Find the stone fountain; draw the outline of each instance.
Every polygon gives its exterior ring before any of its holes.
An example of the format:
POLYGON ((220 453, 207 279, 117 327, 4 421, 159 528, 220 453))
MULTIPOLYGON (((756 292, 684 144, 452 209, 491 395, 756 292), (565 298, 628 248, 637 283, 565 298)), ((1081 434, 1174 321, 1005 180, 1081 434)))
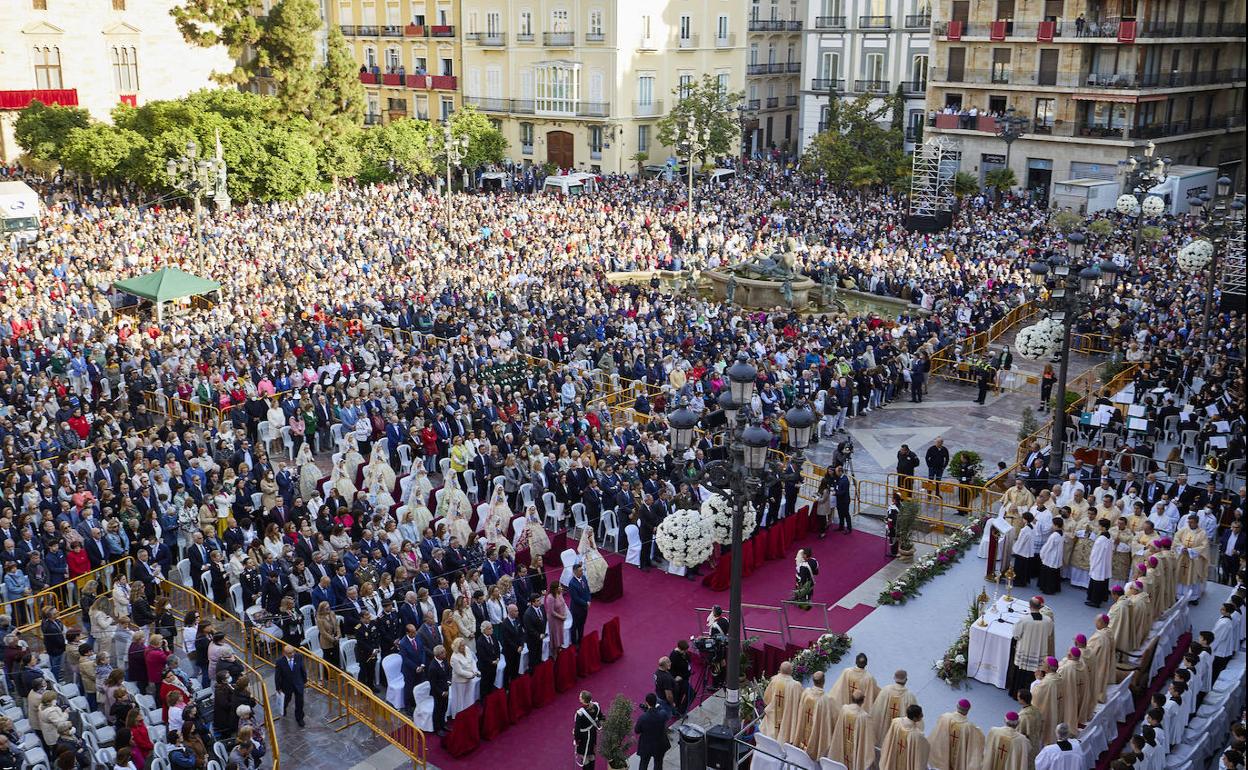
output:
POLYGON ((774 308, 778 306, 799 309, 806 308, 812 298, 810 293, 819 284, 795 270, 797 243, 795 239, 790 238, 785 241, 785 250, 769 256, 760 256, 717 270, 704 271, 703 275, 708 279, 715 298, 750 308, 774 308))

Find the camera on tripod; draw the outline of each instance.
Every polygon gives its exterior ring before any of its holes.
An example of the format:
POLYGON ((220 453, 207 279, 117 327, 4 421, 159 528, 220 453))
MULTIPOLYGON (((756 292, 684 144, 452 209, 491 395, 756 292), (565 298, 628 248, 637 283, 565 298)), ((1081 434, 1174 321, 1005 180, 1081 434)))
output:
POLYGON ((696 637, 691 640, 691 645, 702 655, 706 657, 718 660, 726 656, 726 638, 717 635, 711 636, 696 637))

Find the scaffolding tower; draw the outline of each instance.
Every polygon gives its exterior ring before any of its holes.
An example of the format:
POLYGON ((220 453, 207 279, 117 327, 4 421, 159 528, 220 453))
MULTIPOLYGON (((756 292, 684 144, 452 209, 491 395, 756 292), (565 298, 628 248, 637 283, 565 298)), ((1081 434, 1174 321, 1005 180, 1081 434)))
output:
POLYGON ((933 137, 928 139, 914 151, 912 158, 912 186, 910 198, 910 218, 936 219, 939 214, 953 211, 953 179, 959 166, 960 153, 946 137, 933 137))
POLYGON ((1242 221, 1235 224, 1233 233, 1229 235, 1225 243, 1225 253, 1221 262, 1221 269, 1218 278, 1220 291, 1224 294, 1234 294, 1242 296, 1246 294, 1245 232, 1242 221))

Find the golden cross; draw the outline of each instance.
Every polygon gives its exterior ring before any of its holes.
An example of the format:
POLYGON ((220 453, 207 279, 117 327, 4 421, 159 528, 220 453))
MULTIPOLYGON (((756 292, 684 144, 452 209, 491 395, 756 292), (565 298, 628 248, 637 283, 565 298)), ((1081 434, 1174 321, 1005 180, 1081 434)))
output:
POLYGON ((959 730, 956 726, 950 730, 949 737, 949 764, 950 768, 956 768, 958 764, 959 730))
POLYGON ((1000 770, 1004 767, 1004 763, 1009 753, 1010 747, 1006 742, 1003 741, 999 743, 997 753, 992 766, 992 770, 1000 770))

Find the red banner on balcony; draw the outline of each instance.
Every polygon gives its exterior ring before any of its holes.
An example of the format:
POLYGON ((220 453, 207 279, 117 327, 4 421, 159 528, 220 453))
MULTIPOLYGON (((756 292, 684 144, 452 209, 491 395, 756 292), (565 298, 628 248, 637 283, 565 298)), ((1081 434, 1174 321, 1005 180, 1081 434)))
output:
POLYGON ((963 31, 963 21, 948 21, 946 38, 951 41, 957 41, 961 39, 963 31))
POLYGON ((137 95, 131 94, 124 94, 119 96, 119 103, 133 107, 137 107, 137 95))
POLYGON ((0 90, 0 110, 21 110, 28 106, 32 101, 37 100, 47 105, 72 106, 78 106, 78 99, 76 89, 38 89, 34 90, 0 90))
POLYGON ((1056 22, 1052 21, 1042 21, 1038 23, 1037 32, 1037 40, 1041 42, 1053 42, 1055 35, 1056 22))
POLYGON ((1134 43, 1137 36, 1137 22, 1133 20, 1131 21, 1120 21, 1117 40, 1122 43, 1134 43))
POLYGON ((431 76, 430 79, 432 88, 436 90, 456 90, 457 86, 457 81, 455 76, 431 76))
POLYGON ((412 37, 426 37, 425 25, 410 24, 405 26, 404 31, 405 36, 412 37))
POLYGON ((379 81, 379 77, 377 74, 366 72, 359 72, 359 78, 362 84, 377 84, 379 81))
POLYGON ((1003 41, 1006 36, 1007 22, 1004 20, 995 20, 990 23, 990 40, 995 41, 1003 41))
POLYGON ((382 74, 382 84, 389 86, 403 86, 403 75, 395 73, 382 74))

